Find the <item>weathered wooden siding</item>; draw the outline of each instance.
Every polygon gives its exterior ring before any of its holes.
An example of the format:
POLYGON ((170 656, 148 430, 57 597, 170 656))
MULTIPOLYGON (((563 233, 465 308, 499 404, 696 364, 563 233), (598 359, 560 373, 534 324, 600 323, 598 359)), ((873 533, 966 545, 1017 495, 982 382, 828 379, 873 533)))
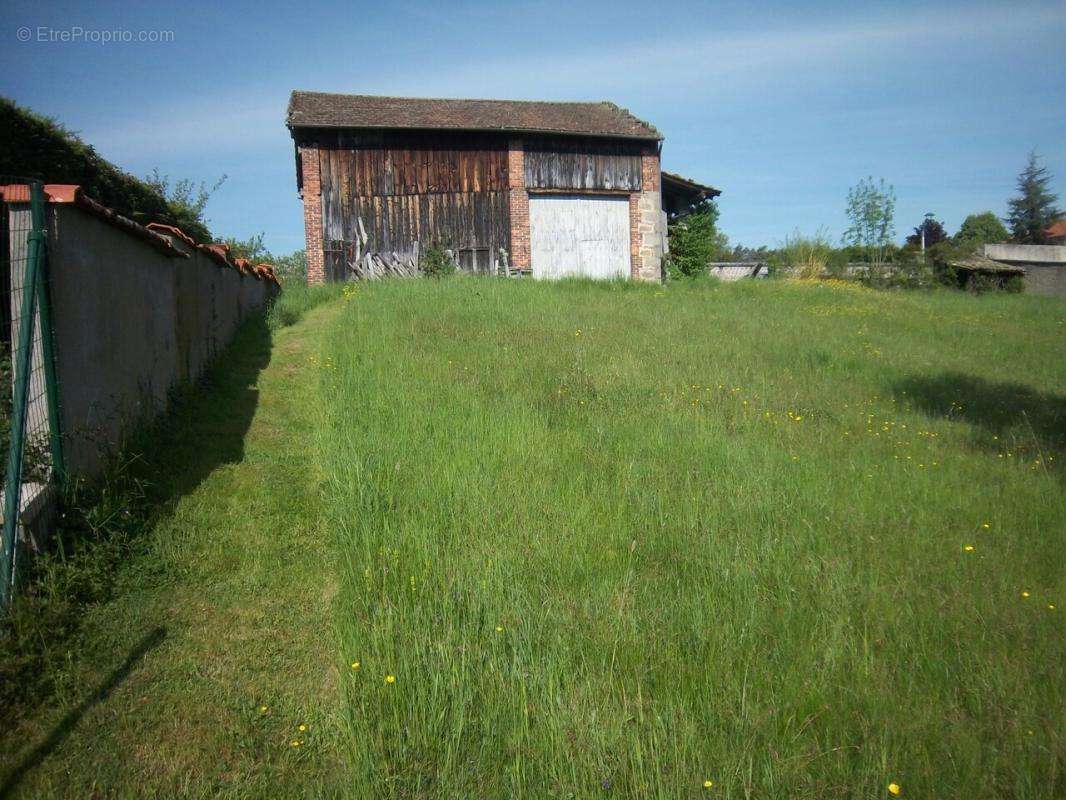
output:
POLYGON ((507 185, 507 143, 502 137, 476 134, 363 132, 338 131, 319 134, 323 232, 327 280, 342 280, 349 276, 348 261, 367 253, 380 253, 415 259, 433 243, 457 251, 460 265, 468 269, 488 270, 501 249, 509 249, 509 215, 507 185))
POLYGON ((532 189, 599 190, 641 191, 642 182, 641 156, 643 144, 623 140, 596 140, 568 137, 533 137, 525 141, 525 185, 532 189))
POLYGON ((488 271, 500 248, 509 249, 509 222, 507 191, 442 193, 377 197, 351 197, 348 202, 339 201, 323 189, 324 236, 327 280, 344 280, 351 274, 348 265, 367 253, 390 254, 416 259, 429 245, 436 244, 455 250, 461 267, 475 271, 488 271))

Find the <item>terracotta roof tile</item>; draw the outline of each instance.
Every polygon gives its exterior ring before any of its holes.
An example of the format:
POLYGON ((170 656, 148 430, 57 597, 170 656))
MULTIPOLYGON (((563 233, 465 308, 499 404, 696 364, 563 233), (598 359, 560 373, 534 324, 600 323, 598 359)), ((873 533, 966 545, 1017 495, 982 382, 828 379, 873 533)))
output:
POLYGON ((175 237, 192 247, 197 247, 197 242, 180 229, 176 227, 160 223, 151 222, 145 226, 150 230, 170 235, 175 237))
POLYGON ((277 277, 274 265, 262 263, 254 265, 253 269, 256 274, 263 279, 280 286, 280 283, 277 277))
POLYGON ((552 133, 652 140, 661 140, 662 136, 653 126, 639 119, 626 110, 610 102, 557 102, 457 99, 409 98, 293 91, 288 106, 287 123, 290 128, 349 128, 451 130, 552 133))
POLYGON ((1057 237, 1066 236, 1066 219, 1057 221, 1047 228, 1046 233, 1045 231, 1047 237, 1057 237))

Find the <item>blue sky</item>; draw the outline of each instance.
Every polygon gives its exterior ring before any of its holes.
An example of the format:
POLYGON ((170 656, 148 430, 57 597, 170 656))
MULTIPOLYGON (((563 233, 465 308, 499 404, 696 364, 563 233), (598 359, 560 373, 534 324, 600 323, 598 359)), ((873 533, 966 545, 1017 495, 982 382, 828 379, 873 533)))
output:
POLYGON ((283 120, 291 88, 394 95, 614 101, 657 126, 665 135, 663 168, 721 187, 721 225, 733 243, 776 245, 795 228, 810 233, 824 226, 835 239, 843 232, 846 189, 868 174, 895 185, 899 239, 932 210, 953 232, 969 212, 991 210, 1002 215, 1028 151, 1035 147, 1055 176, 1053 186, 1066 206, 1066 3, 815 2, 793 3, 579 2, 575 0, 302 4, 238 3, 53 3, 4 0, 0 30, 0 93, 68 125, 120 167, 142 176, 151 170, 211 182, 225 172, 229 177, 207 210, 215 234, 244 237, 262 231, 271 250, 286 252, 302 246, 302 218, 295 186, 292 145, 283 120), (37 42, 38 28, 74 28, 173 31, 170 43, 37 42), (31 42, 17 40, 21 26, 32 29, 31 42))

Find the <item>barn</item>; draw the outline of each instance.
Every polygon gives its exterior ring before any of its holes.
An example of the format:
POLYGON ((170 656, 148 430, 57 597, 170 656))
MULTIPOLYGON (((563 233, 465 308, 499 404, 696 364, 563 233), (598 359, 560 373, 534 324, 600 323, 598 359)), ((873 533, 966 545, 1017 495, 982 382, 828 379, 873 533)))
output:
POLYGON ((297 184, 304 212, 309 283, 413 272, 429 246, 444 248, 462 270, 550 278, 568 275, 660 281, 666 237, 666 214, 719 192, 711 187, 660 172, 662 137, 656 128, 609 102, 551 102, 402 98, 293 91, 286 120, 295 145, 297 184))

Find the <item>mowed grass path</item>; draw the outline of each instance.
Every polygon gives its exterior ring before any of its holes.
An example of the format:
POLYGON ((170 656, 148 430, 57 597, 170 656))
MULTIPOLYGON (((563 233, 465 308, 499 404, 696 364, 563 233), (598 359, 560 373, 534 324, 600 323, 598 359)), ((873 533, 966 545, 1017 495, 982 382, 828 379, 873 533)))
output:
MULTIPOLYGON (((1063 710, 1066 502, 1066 303, 1037 297, 871 292, 830 286, 777 283, 661 287, 451 279, 363 284, 276 334, 251 323, 212 376, 209 392, 181 406, 146 456, 145 472, 162 504, 105 601, 85 610, 74 632, 47 639, 49 698, 11 713, 0 740, 0 796, 628 798, 880 798, 895 781, 905 797, 1050 798, 1065 796, 1063 710)), ((296 291, 282 302, 290 323, 314 297, 296 291)))
POLYGON ((308 361, 334 308, 316 310, 301 325, 271 334, 261 319, 247 323, 207 380, 207 389, 184 402, 158 430, 136 469, 161 507, 136 540, 128 561, 113 575, 85 571, 85 579, 114 581, 107 600, 74 613, 70 632, 43 632, 50 695, 29 708, 6 708, 0 746, 0 797, 313 797, 334 795, 343 764, 339 760, 338 692, 330 609, 336 586, 330 542, 318 526, 321 478, 312 448, 318 380, 308 361))
POLYGON ((318 441, 327 483, 324 526, 335 538, 340 572, 335 610, 353 797, 879 797, 895 781, 909 797, 1063 797, 1064 531, 1066 524, 1066 304, 1042 298, 889 293, 783 283, 660 287, 453 280, 385 283, 357 288, 331 323, 318 364, 328 416, 318 441))

